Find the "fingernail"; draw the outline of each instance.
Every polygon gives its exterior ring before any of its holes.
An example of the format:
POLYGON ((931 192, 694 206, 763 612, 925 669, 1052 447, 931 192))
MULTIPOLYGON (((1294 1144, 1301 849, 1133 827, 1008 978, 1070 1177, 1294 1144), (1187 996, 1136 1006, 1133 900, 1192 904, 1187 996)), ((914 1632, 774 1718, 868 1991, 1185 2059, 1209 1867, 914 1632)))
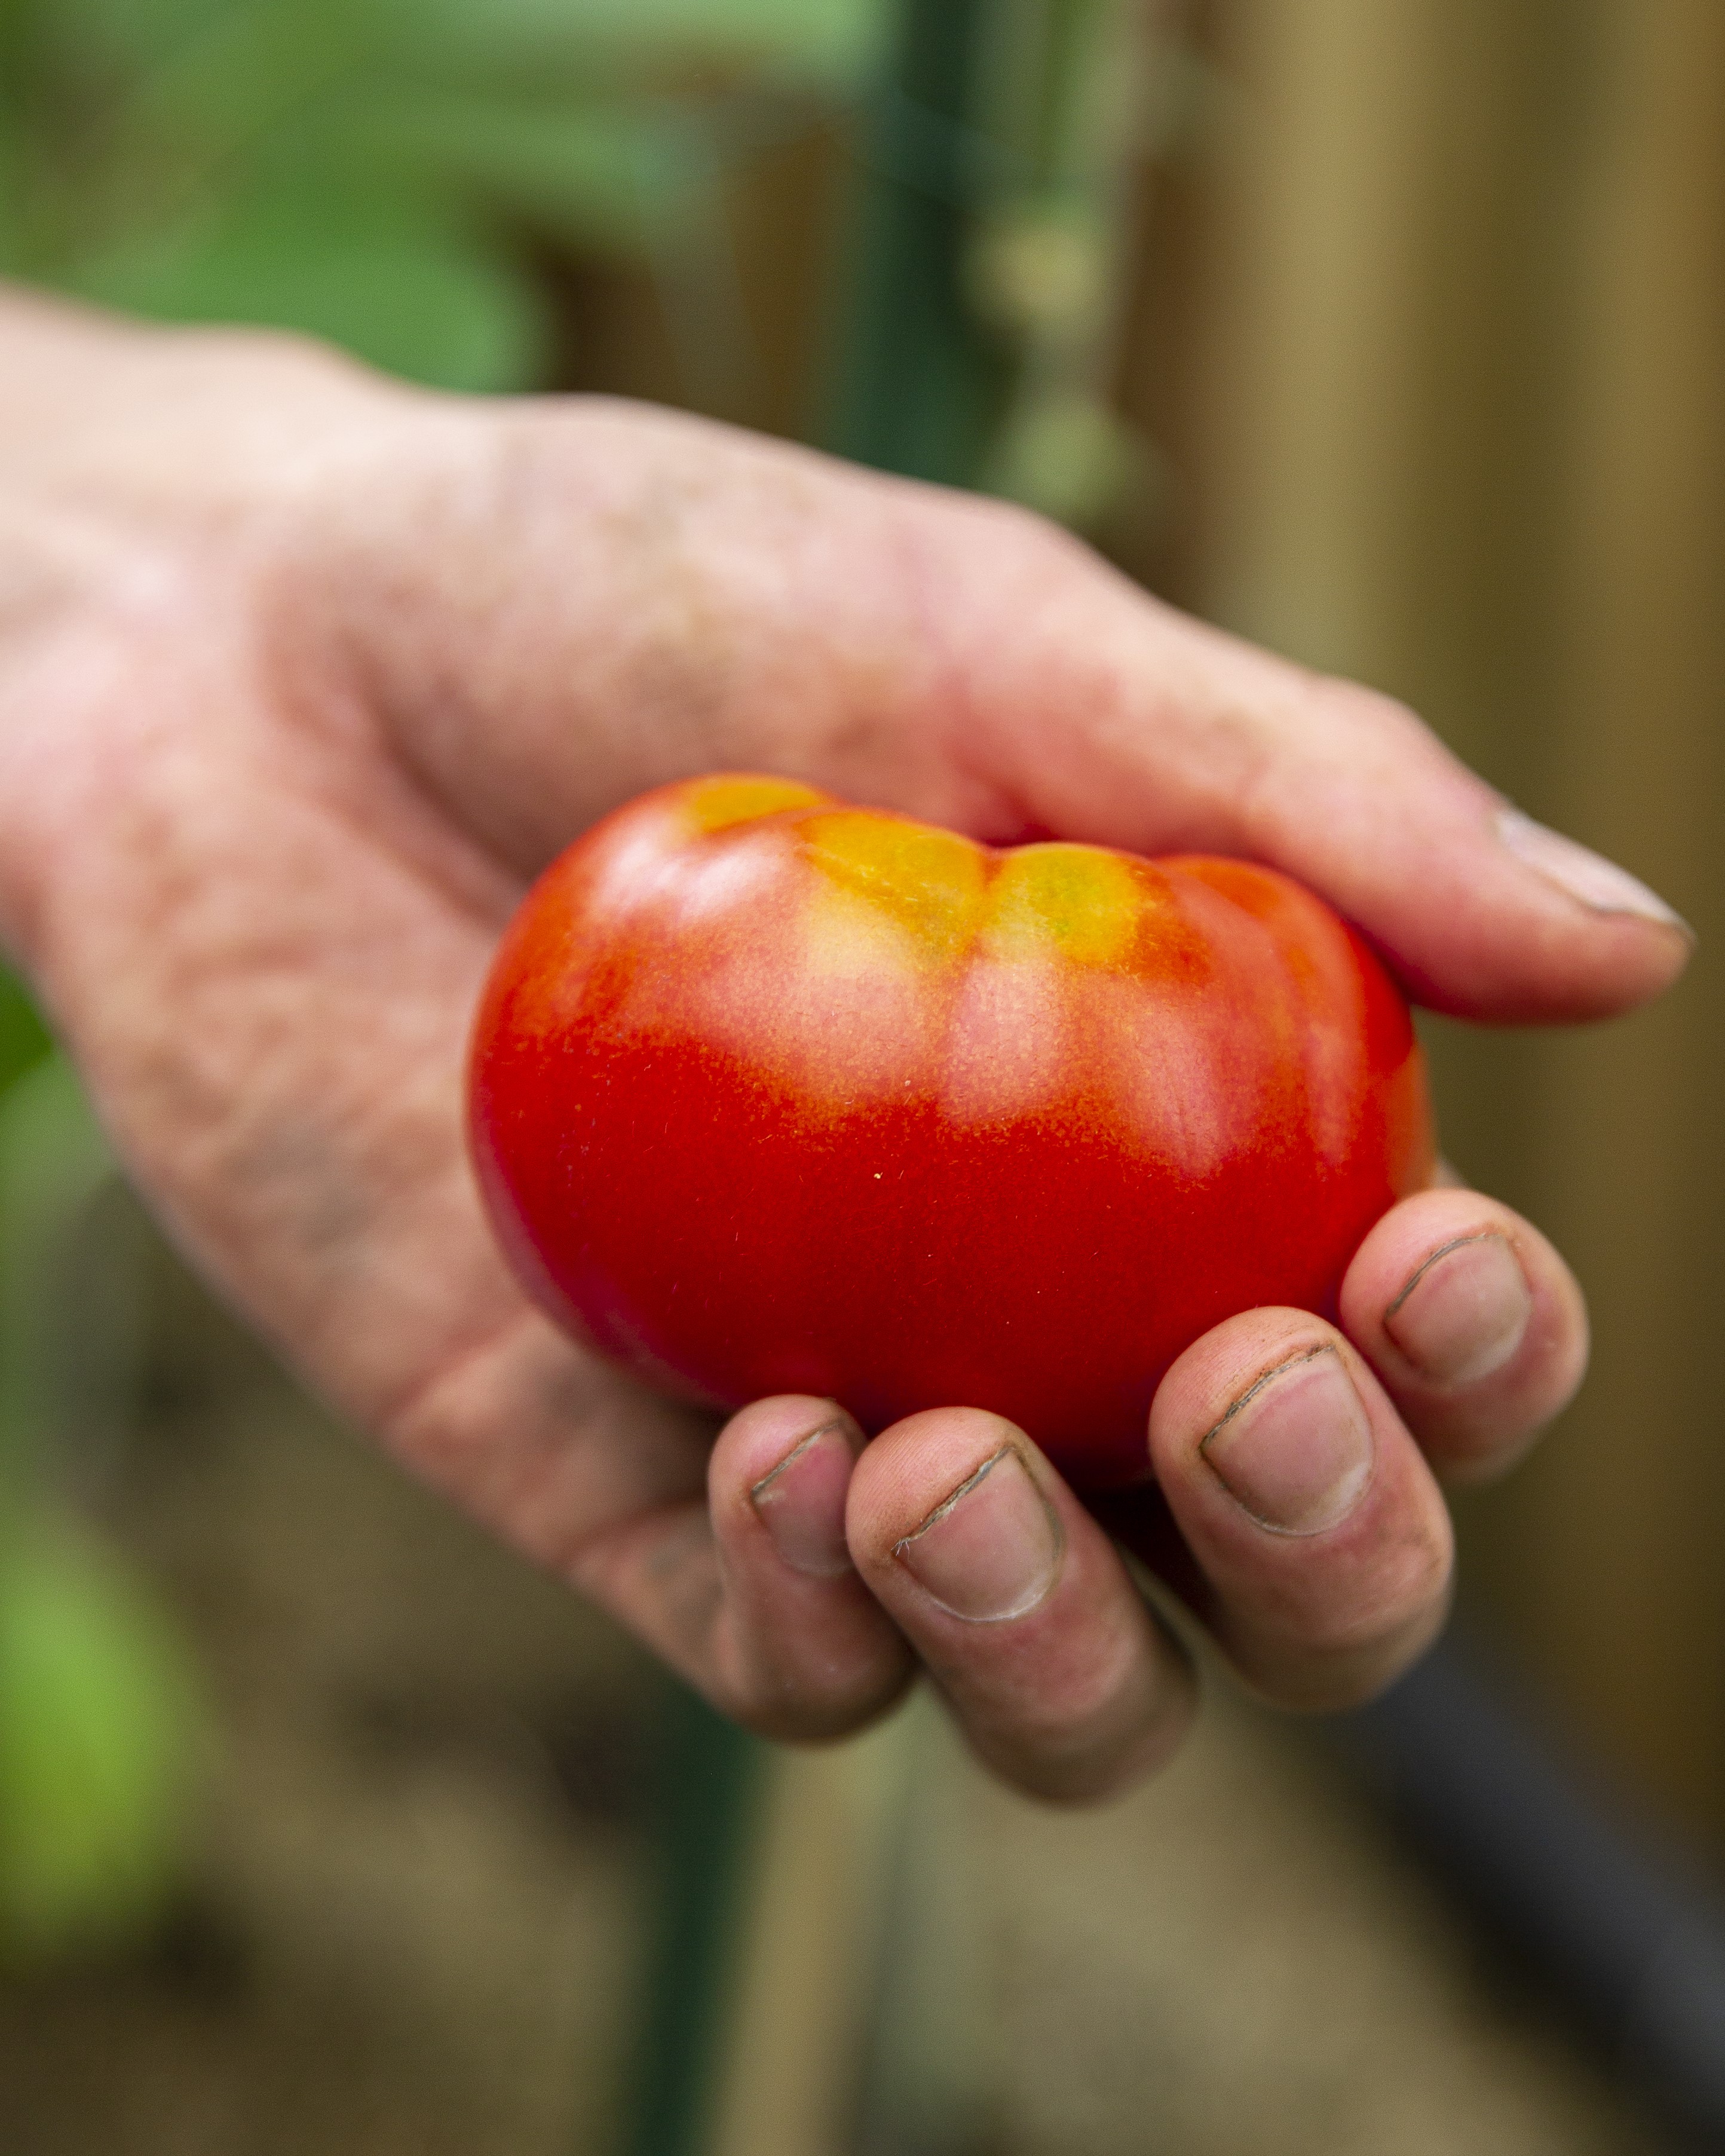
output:
POLYGON ((1694 941, 1694 932, 1681 916, 1648 886, 1614 862, 1509 807, 1499 811, 1497 819, 1498 836, 1507 849, 1547 880, 1594 911, 1608 915, 1628 915, 1671 927, 1694 941))
POLYGON ((1532 1312, 1532 1295, 1515 1251, 1501 1233, 1488 1230, 1455 1239, 1436 1250, 1416 1269, 1384 1315, 1384 1330, 1414 1368, 1430 1378, 1450 1386, 1476 1381, 1505 1365, 1520 1345, 1532 1312))
POLYGON ((1059 1520, 1035 1486, 1019 1455, 1009 1445, 1002 1446, 933 1511, 913 1532, 896 1545, 894 1554, 933 1599, 951 1614, 973 1622, 994 1622, 1024 1615, 1043 1599, 1057 1576, 1065 1540, 1059 1520))
POLYGON ((1200 1452, 1224 1487, 1261 1526, 1287 1534, 1312 1535, 1337 1525, 1352 1509, 1370 1479, 1373 1458, 1373 1435, 1364 1407, 1335 1348, 1326 1344, 1302 1351, 1261 1376, 1240 1396, 1200 1443, 1200 1452))
POLYGON ((844 1527, 849 1480, 856 1456, 854 1425, 838 1417, 805 1435, 750 1492, 754 1509, 781 1559, 794 1571, 815 1577, 834 1578, 853 1569, 844 1527))

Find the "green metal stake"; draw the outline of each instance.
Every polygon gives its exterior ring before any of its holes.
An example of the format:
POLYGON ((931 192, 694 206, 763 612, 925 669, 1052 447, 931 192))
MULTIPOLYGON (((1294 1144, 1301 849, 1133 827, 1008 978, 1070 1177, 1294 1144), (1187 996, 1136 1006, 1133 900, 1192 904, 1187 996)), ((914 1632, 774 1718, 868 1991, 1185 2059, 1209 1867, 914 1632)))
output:
POLYGON ((955 485, 973 484, 1008 384, 1002 356, 966 302, 962 271, 974 199, 1002 178, 999 151, 970 121, 985 33, 999 12, 993 0, 909 0, 902 8, 893 65, 864 121, 860 151, 865 177, 855 214, 853 284, 844 326, 838 393, 825 444, 835 453, 884 470, 955 485))
MULTIPOLYGON (((971 146, 963 131, 975 52, 989 0, 910 0, 902 14, 894 62, 865 125, 863 187, 857 209, 855 298, 845 324, 837 407, 824 433, 834 451, 883 469, 960 485, 973 475, 993 416, 996 366, 964 308, 957 280, 971 146)), ((708 2138, 721 2066, 726 2010, 759 1820, 760 1748, 753 1740, 680 1689, 667 1709, 659 1840, 660 1914, 649 1970, 646 2015, 626 2143, 628 2156, 698 2156, 708 2138)))
POLYGON ((722 2061, 726 2005, 747 1901, 746 1890, 759 1825, 760 1743, 680 1685, 667 1697, 661 1729, 657 1830, 660 1906, 627 2149, 629 2156, 695 2156, 708 2142, 722 2061))
MULTIPOLYGON (((1109 80, 1107 41, 1124 38, 1133 0, 902 0, 891 66, 860 126, 859 187, 834 395, 823 441, 834 452, 884 470, 958 486, 983 485, 1029 377, 1046 375, 1035 324, 989 323, 970 275, 978 234, 1018 204, 1078 198, 1109 163, 1087 128, 1087 82, 1109 80), (1004 85, 1009 111, 978 117, 1004 85)), ((667 1712, 660 1828, 661 1902, 627 2156, 701 2156, 714 2116, 729 1994, 759 1823, 761 1747, 690 1694, 680 1691, 667 1712)))

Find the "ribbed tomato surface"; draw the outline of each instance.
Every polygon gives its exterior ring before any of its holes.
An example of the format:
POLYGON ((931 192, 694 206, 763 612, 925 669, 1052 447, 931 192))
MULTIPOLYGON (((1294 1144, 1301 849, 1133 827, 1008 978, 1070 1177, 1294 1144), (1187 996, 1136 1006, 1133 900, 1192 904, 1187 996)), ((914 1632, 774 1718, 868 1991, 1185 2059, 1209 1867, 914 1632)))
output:
POLYGON ((1002 850, 773 778, 721 776, 660 788, 597 824, 541 877, 503 940, 478 1016, 471 1066, 471 1140, 482 1189, 505 1248, 531 1292, 569 1328, 655 1382, 725 1406, 783 1390, 834 1396, 872 1430, 914 1409, 956 1403, 998 1410, 1026 1428, 1081 1488, 1117 1487, 1146 1474, 1145 1415, 1160 1375, 1194 1338, 1234 1312, 1270 1302, 1332 1312, 1343 1270, 1371 1223, 1430 1174, 1430 1137, 1421 1062, 1404 1001, 1360 938, 1316 897, 1273 870, 1218 858, 1140 859, 1101 848, 1050 843, 1002 850))

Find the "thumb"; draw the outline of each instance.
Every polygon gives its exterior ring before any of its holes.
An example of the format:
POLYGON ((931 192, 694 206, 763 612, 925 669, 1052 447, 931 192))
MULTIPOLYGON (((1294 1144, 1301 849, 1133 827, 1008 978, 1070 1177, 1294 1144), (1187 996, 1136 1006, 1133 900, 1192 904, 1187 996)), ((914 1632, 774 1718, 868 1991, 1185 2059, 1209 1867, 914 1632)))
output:
POLYGON ((995 839, 1050 834, 1147 851, 1212 850, 1263 860, 1296 875, 1359 925, 1417 999, 1459 1015, 1516 1022, 1594 1018, 1630 1008, 1670 984, 1692 941, 1677 916, 1625 872, 1518 816, 1401 706, 1359 687, 1319 678, 1155 602, 1054 526, 1003 505, 875 475, 711 423, 597 399, 505 405, 440 404, 430 453, 403 484, 399 459, 347 530, 360 544, 316 547, 326 594, 400 756, 464 824, 515 870, 531 872, 598 814, 660 781, 719 767, 768 769, 995 839))
POLYGON ((1522 1023, 1596 1019, 1630 1009, 1668 988, 1688 961, 1693 934, 1663 899, 1622 868, 1521 814, 1464 765, 1405 707, 1364 687, 1320 676, 1180 614, 1146 595, 1072 542, 1010 524, 996 535, 986 594, 973 577, 952 577, 955 675, 968 685, 972 747, 1034 824, 1142 851, 1213 850, 1271 863, 1315 889, 1365 932, 1415 1000, 1473 1019, 1522 1023))

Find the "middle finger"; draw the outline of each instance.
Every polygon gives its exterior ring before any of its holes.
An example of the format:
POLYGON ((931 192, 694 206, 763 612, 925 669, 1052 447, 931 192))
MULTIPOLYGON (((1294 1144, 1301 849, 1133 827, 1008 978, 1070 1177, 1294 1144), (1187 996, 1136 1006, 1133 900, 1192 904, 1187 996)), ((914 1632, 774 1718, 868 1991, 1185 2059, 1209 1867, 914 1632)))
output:
POLYGON ((927 1666, 975 1752, 1004 1779, 1045 1799, 1083 1800, 1108 1794, 1161 1763, 1176 1747, 1191 1715, 1192 1678, 1184 1655, 1147 1609, 1108 1537, 1025 1434, 1000 1417, 971 1409, 939 1409, 911 1416, 880 1434, 860 1455, 851 1479, 846 1532, 859 1572, 927 1666))

